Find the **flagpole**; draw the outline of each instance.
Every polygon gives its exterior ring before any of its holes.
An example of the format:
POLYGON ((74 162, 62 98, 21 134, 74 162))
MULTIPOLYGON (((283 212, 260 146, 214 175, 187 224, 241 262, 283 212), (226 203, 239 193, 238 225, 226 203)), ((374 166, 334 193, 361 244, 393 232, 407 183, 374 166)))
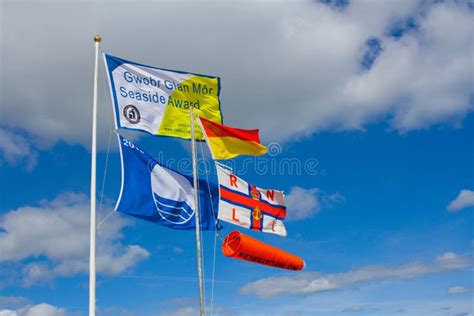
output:
POLYGON ((193 175, 194 197, 195 211, 196 237, 197 255, 197 259, 199 290, 200 316, 205 316, 204 295, 203 280, 202 261, 200 227, 200 222, 198 198, 198 183, 197 172, 196 153, 195 144, 194 121, 193 106, 190 106, 190 117, 191 135, 192 155, 193 175))
POLYGON ((99 47, 101 40, 101 36, 97 35, 94 37, 95 47, 94 81, 93 94, 93 108, 92 131, 91 160, 91 174, 90 197, 90 247, 89 270, 89 316, 95 316, 96 304, 96 158, 97 136, 97 101, 98 69, 99 47))

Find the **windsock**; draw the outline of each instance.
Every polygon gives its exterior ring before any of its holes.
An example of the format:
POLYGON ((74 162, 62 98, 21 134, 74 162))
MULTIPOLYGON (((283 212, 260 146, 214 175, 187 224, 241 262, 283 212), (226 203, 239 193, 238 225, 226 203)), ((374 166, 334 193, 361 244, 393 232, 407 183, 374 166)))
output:
POLYGON ((247 261, 278 268, 293 270, 297 271, 301 270, 305 267, 305 263, 303 259, 299 257, 267 244, 243 234, 238 231, 232 231, 225 239, 222 246, 222 251, 225 256, 247 261))

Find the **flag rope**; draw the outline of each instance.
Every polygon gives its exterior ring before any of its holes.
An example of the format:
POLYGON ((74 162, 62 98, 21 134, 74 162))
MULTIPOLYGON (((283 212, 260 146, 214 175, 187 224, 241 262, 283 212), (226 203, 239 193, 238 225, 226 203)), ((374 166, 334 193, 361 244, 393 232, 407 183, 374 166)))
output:
POLYGON ((213 315, 214 301, 214 295, 215 281, 215 277, 216 257, 216 252, 217 236, 218 238, 217 231, 214 235, 214 239, 213 258, 212 272, 211 285, 211 300, 210 311, 210 315, 213 315))
MULTIPOLYGON (((209 182, 209 177, 206 163, 204 162, 204 171, 206 177, 206 181, 208 189, 209 196, 212 202, 212 195, 209 182)), ((203 142, 200 142, 201 152, 201 156, 202 154, 203 161, 205 160, 204 155, 203 142)), ((213 203, 211 203, 211 208, 214 218, 216 218, 216 214, 215 212, 213 203)), ((217 227, 217 219, 216 221, 216 229, 217 227)))
MULTIPOLYGON (((110 108, 113 108, 113 106, 111 103, 112 106, 107 108, 109 108, 109 110, 107 116, 108 126, 109 124, 109 130, 117 132, 117 130, 116 128, 112 126, 112 122, 111 115, 113 118, 114 114, 112 109, 112 111, 110 111, 110 108)), ((110 91, 107 87, 107 85, 103 85, 104 91, 104 95, 108 95, 110 97, 105 99, 109 100, 112 100, 113 98, 110 91)), ((104 82, 107 82, 108 80, 106 72, 102 71, 102 73, 104 78, 104 82)), ((106 53, 100 48, 99 48, 102 55, 106 53)))
MULTIPOLYGON (((215 278, 215 272, 216 250, 216 243, 219 231, 218 230, 218 220, 216 220, 215 227, 214 241, 213 254, 212 272, 211 285, 211 294, 210 315, 214 314, 213 313, 214 296, 215 278)), ((209 182, 209 177, 208 172, 207 165, 205 161, 203 142, 200 142, 201 153, 203 161, 204 167, 204 172, 206 177, 206 181, 208 189, 209 197, 211 201, 211 209, 213 214, 213 218, 216 218, 216 215, 212 201, 212 195, 209 182)))
MULTIPOLYGON (((209 178, 208 174, 209 174, 206 163, 204 165, 205 171, 206 181, 208 188, 209 196, 212 202, 212 196, 209 182, 209 178)), ((222 232, 223 228, 221 229, 217 229, 219 220, 217 218, 216 223, 216 228, 215 230, 218 238, 222 241, 224 240, 224 235, 222 232)), ((204 161, 204 150, 203 142, 200 142, 201 151, 203 159, 204 161)), ((211 209, 213 213, 214 218, 216 218, 216 214, 213 203, 211 203, 211 209)))
MULTIPOLYGON (((110 149, 112 130, 110 130, 109 133, 108 143, 106 157, 103 176, 102 180, 101 193, 99 205, 98 215, 99 219, 102 213, 103 199, 105 188, 106 177, 107 177, 108 164, 110 149)), ((97 229, 100 236, 99 230, 102 223, 112 215, 114 211, 112 211, 103 219, 98 221, 97 229)))
MULTIPOLYGON (((204 251, 204 247, 205 243, 206 242, 201 242, 201 256, 202 272, 203 288, 203 292, 204 302, 206 297, 205 274, 205 268, 204 251)), ((200 237, 201 241, 203 241, 204 240, 203 235, 203 230, 201 229, 199 231, 200 233, 200 237)), ((199 160, 198 156, 198 152, 196 149, 196 158, 197 162, 199 160)), ((196 190, 198 191, 199 185, 199 181, 197 181, 197 186, 196 190)), ((201 217, 199 217, 200 226, 202 225, 201 221, 201 217)), ((198 196, 198 199, 201 199, 201 196, 198 196)), ((204 312, 204 316, 206 313, 207 312, 204 312)), ((196 168, 198 168, 197 165, 196 168)), ((211 205, 212 207, 212 202, 211 205)), ((205 310, 205 305, 204 308, 205 310)))
MULTIPOLYGON (((102 182, 101 194, 98 215, 99 219, 97 229, 100 236, 100 226, 108 220, 112 215, 116 211, 112 210, 111 212, 101 219, 100 218, 102 214, 103 198, 108 167, 108 163, 110 151, 111 140, 112 132, 118 132, 112 126, 111 120, 110 113, 107 113, 107 119, 109 127, 109 135, 107 149, 106 159, 104 168, 104 172, 102 182)), ((107 95, 111 92, 108 90, 106 85, 103 85, 104 91, 104 95, 107 95)), ((102 72, 105 82, 107 82, 107 76, 105 72, 102 72)), ((104 52, 100 47, 99 49, 101 54, 104 54, 104 52)), ((109 99, 111 101, 111 95, 109 99)), ((110 107, 107 108, 110 109, 110 107)))
POLYGON ((191 140, 192 161, 193 169, 194 202, 195 210, 196 243, 197 263, 198 276, 199 294, 200 312, 200 316, 204 316, 205 314, 204 282, 203 278, 202 257, 202 251, 201 238, 200 225, 201 223, 199 213, 199 207, 198 184, 198 176, 196 151, 194 125, 194 121, 193 106, 190 106, 189 111, 190 120, 191 140))

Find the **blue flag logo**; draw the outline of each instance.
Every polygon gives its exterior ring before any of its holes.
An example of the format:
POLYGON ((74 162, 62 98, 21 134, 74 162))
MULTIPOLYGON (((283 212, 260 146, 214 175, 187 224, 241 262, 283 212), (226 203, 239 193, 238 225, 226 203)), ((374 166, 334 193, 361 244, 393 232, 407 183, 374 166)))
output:
POLYGON ((184 224, 190 220, 194 215, 194 205, 193 188, 189 180, 183 176, 169 169, 165 168, 156 163, 151 173, 151 184, 155 203, 157 211, 163 220, 175 224, 184 224))
MULTIPOLYGON (((126 214, 175 229, 195 229, 195 212, 193 183, 191 178, 161 165, 155 159, 128 140, 118 134, 122 168, 122 186, 115 210, 126 214)), ((218 189, 216 184, 199 181, 198 187, 201 230, 212 230, 216 229, 217 205, 218 189)))

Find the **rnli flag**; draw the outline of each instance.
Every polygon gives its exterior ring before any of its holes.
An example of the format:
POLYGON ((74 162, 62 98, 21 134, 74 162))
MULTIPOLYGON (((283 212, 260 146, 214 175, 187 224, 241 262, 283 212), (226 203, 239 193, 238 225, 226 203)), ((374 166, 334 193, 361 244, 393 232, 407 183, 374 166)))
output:
POLYGON ((267 152, 267 148, 260 144, 258 129, 249 130, 234 128, 217 123, 201 117, 198 119, 205 137, 211 153, 214 160, 229 159, 241 155, 249 155, 256 156, 265 154, 267 152))
POLYGON ((262 189, 249 184, 235 175, 229 170, 222 166, 216 163, 219 183, 219 206, 218 219, 246 228, 284 236, 286 236, 286 230, 282 221, 286 216, 286 208, 284 200, 284 195, 282 191, 274 190, 262 189))
MULTIPOLYGON (((172 228, 184 230, 195 228, 195 218, 194 191, 192 179, 162 165, 152 157, 130 141, 118 135, 122 169, 122 181, 120 193, 115 210, 128 215, 172 228)), ((200 180, 198 184, 200 223, 202 230, 216 230, 216 220, 215 215, 217 208, 217 186, 213 183, 208 184, 200 180)))

